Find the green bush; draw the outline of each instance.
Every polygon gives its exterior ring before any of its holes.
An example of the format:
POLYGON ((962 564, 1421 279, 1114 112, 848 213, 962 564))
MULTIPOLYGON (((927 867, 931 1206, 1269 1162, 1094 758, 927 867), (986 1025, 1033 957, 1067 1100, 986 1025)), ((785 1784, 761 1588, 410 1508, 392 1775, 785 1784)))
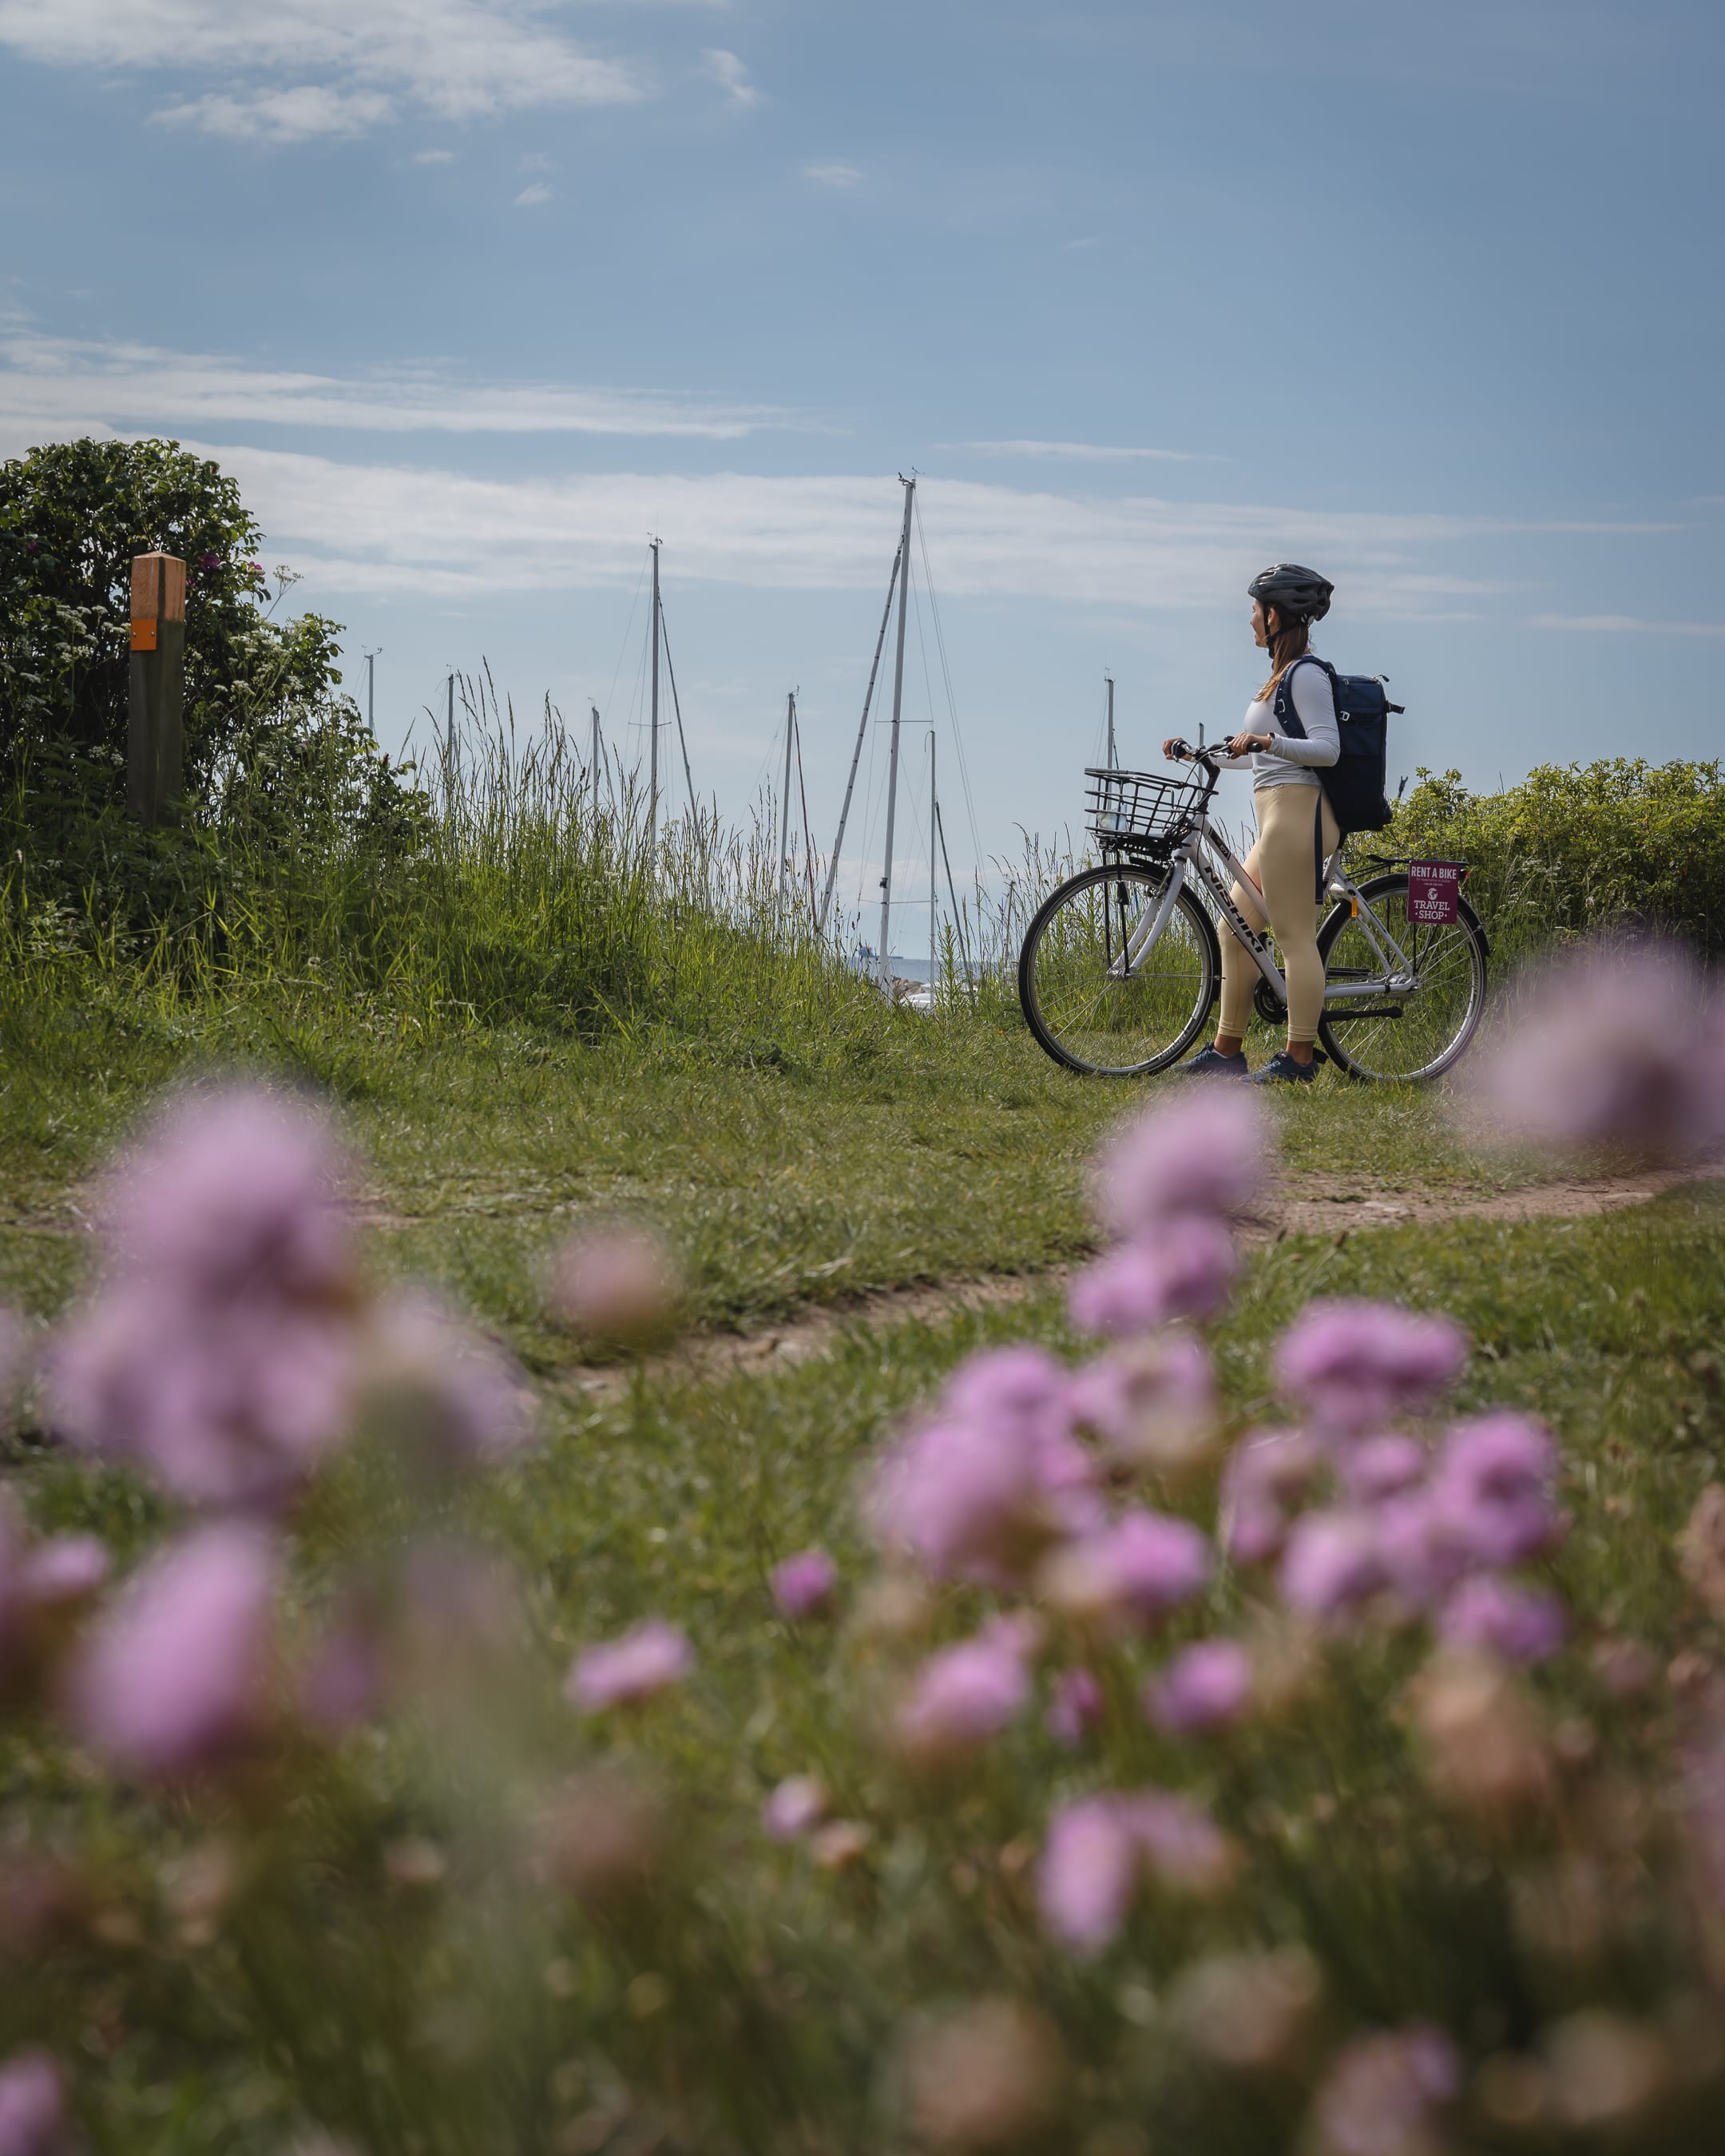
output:
POLYGON ((1455 769, 1437 776, 1425 768, 1379 841, 1384 850, 1471 862, 1469 896, 1486 921, 1498 959, 1513 958, 1543 944, 1630 921, 1683 937, 1710 956, 1725 952, 1725 776, 1718 762, 1651 765, 1640 759, 1611 759, 1585 766, 1541 766, 1519 785, 1494 795, 1471 793, 1455 769))

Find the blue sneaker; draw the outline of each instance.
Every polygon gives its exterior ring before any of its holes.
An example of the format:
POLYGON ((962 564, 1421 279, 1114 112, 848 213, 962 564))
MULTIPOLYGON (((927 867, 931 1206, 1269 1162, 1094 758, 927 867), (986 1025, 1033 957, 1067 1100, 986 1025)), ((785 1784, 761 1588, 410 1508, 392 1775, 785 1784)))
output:
POLYGON ((1211 1045, 1178 1068, 1175 1075, 1213 1075, 1246 1079, 1249 1075, 1249 1067, 1243 1050, 1225 1056, 1211 1045))
POLYGON ((1317 1068, 1316 1057, 1309 1063, 1301 1064, 1283 1050, 1278 1052, 1263 1068, 1250 1076, 1248 1081, 1258 1085, 1269 1085, 1286 1082, 1310 1084, 1315 1078, 1317 1068))

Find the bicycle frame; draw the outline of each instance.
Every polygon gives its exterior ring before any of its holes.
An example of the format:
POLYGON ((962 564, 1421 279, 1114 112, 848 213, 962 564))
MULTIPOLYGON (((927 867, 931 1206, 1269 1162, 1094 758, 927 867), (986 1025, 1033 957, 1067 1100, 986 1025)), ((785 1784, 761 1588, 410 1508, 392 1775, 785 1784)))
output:
MULTIPOLYGON (((1218 869, 1224 865, 1233 880, 1255 887, 1245 865, 1211 823, 1208 808, 1218 773, 1210 766, 1210 783, 1184 834, 1170 851, 1168 880, 1153 915, 1148 910, 1124 940, 1119 957, 1109 959, 1108 972, 1118 979, 1129 979, 1159 938, 1188 879, 1195 879, 1207 892, 1229 927, 1251 957, 1260 975, 1279 1001, 1286 1002, 1286 981, 1273 956, 1271 937, 1250 927, 1218 869)), ((1381 976, 1361 982, 1326 983, 1325 1001, 1410 993, 1417 987, 1417 973, 1408 956, 1342 867, 1343 848, 1339 844, 1323 866, 1323 896, 1349 904, 1384 972, 1381 976)), ((1130 861, 1131 855, 1121 849, 1119 859, 1130 861)))

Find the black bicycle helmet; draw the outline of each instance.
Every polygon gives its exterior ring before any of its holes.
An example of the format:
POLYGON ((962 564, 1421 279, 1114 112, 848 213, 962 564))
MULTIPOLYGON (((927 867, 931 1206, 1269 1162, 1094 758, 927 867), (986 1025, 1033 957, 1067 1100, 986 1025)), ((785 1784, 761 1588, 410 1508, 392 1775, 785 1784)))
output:
POLYGON ((1248 588, 1248 595, 1268 606, 1274 605, 1284 619, 1321 620, 1328 611, 1333 585, 1312 570, 1294 563, 1276 563, 1255 578, 1248 588))

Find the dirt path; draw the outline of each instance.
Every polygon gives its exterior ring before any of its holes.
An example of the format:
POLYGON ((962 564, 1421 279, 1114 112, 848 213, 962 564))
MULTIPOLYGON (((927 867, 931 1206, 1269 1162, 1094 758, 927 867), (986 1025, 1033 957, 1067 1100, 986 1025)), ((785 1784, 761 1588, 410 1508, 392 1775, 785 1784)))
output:
MULTIPOLYGON (((829 1350, 850 1330, 919 1320, 935 1323, 960 1312, 1005 1307, 1064 1281, 1073 1268, 1064 1265, 1039 1271, 878 1291, 802 1310, 754 1332, 692 1335, 640 1366, 569 1365, 553 1381, 595 1402, 621 1397, 635 1373, 711 1383, 742 1373, 790 1368, 829 1350)), ((1641 1204, 1685 1182, 1725 1178, 1725 1161, 1682 1172, 1659 1170, 1560 1182, 1497 1194, 1397 1193, 1376 1197, 1344 1190, 1277 1197, 1241 1224, 1248 1245, 1260 1245, 1291 1233, 1332 1235, 1427 1220, 1586 1219, 1641 1204)))

